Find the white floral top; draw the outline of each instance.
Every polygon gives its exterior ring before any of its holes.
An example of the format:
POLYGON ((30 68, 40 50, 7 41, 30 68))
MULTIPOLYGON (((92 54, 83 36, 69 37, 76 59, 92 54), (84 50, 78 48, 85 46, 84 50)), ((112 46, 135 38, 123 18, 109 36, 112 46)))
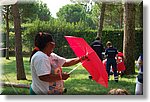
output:
MULTIPOLYGON (((61 78, 62 76, 62 70, 61 66, 65 63, 66 59, 63 58, 58 56, 59 55, 57 55, 53 53, 52 53, 50 57, 51 70, 51 74, 59 74, 61 78)), ((48 94, 62 94, 63 93, 64 85, 64 81, 62 80, 58 80, 60 81, 50 82, 49 83, 49 89, 48 94)))

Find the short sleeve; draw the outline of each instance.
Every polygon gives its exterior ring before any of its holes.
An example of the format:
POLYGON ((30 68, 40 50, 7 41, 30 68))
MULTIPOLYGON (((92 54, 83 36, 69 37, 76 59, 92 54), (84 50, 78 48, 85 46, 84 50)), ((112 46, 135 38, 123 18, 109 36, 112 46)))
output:
POLYGON ((58 62, 62 68, 63 65, 66 61, 66 59, 62 57, 58 57, 58 62))
POLYGON ((56 59, 57 59, 57 63, 61 68, 63 65, 66 61, 66 59, 57 55, 58 54, 52 53, 53 58, 56 59))
POLYGON ((37 58, 38 62, 37 60, 35 64, 34 64, 37 75, 40 76, 48 74, 50 74, 51 70, 51 68, 49 60, 45 58, 41 58, 40 60, 38 59, 37 58))

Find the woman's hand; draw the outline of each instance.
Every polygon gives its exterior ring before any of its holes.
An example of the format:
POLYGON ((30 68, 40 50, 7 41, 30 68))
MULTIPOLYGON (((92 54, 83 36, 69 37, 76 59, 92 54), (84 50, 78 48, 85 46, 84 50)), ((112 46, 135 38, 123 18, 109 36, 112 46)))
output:
POLYGON ((79 60, 82 61, 88 59, 88 54, 85 55, 80 57, 79 60))
POLYGON ((65 72, 63 73, 62 74, 62 80, 65 80, 69 78, 70 76, 70 74, 68 74, 65 72))

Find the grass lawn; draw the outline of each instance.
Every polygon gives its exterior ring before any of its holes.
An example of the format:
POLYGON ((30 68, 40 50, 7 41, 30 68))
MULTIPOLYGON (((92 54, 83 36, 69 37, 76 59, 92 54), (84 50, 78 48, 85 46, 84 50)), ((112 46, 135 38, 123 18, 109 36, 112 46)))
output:
MULTIPOLYGON (((124 76, 123 78, 119 77, 119 81, 118 83, 114 82, 113 77, 112 75, 110 78, 110 80, 108 84, 109 87, 107 88, 104 87, 99 84, 98 84, 94 81, 88 79, 88 73, 81 65, 79 68, 74 71, 69 79, 65 81, 65 87, 67 90, 67 92, 63 94, 68 95, 107 95, 108 91, 111 89, 116 88, 120 88, 128 90, 128 92, 132 95, 134 95, 135 85, 135 79, 136 75, 124 76)), ((2 66, 3 72, 2 70, 2 75, 0 78, 1 81, 8 82, 9 84, 9 80, 12 83, 22 84, 26 84, 30 85, 32 81, 30 68, 29 65, 29 57, 24 57, 24 64, 27 80, 17 80, 16 75, 16 68, 15 57, 10 57, 10 60, 6 60, 5 58, 1 58, 0 64, 4 66, 2 66)), ((29 89, 25 88, 14 88, 14 89, 11 87, 4 87, 0 89, 4 90, 3 91, 2 94, 7 95, 13 95, 17 94, 22 95, 22 94, 29 95, 29 89)), ((68 68, 64 67, 63 70, 63 71, 68 72, 76 66, 77 66, 76 64, 75 66, 69 67, 68 68)))

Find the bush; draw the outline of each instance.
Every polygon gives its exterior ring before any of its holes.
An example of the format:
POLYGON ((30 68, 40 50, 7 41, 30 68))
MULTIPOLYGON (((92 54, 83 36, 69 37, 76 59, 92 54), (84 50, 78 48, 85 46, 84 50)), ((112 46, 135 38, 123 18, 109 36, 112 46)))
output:
MULTIPOLYGON (((29 52, 29 54, 30 54, 34 46, 34 38, 37 33, 41 31, 51 33, 56 43, 56 47, 54 51, 56 53, 60 55, 68 58, 73 57, 75 56, 64 37, 65 36, 72 36, 81 37, 85 39, 88 43, 89 44, 94 40, 97 35, 97 30, 91 30, 84 22, 74 23, 69 23, 65 21, 61 21, 57 19, 52 20, 47 22, 45 21, 41 21, 37 19, 31 24, 24 24, 22 26, 27 29, 24 29, 22 33, 23 43, 23 51, 25 52, 29 52)), ((114 30, 110 29, 104 29, 102 33, 102 42, 104 46, 108 40, 112 42, 114 46, 115 47, 120 51, 122 52, 123 50, 123 30, 117 29, 114 30)), ((141 29, 136 29, 135 35, 136 39, 135 54, 135 58, 137 58, 142 51, 143 53, 143 30, 141 29)), ((10 39, 11 43, 12 43, 10 47, 12 49, 14 49, 14 35, 12 32, 10 39)))

